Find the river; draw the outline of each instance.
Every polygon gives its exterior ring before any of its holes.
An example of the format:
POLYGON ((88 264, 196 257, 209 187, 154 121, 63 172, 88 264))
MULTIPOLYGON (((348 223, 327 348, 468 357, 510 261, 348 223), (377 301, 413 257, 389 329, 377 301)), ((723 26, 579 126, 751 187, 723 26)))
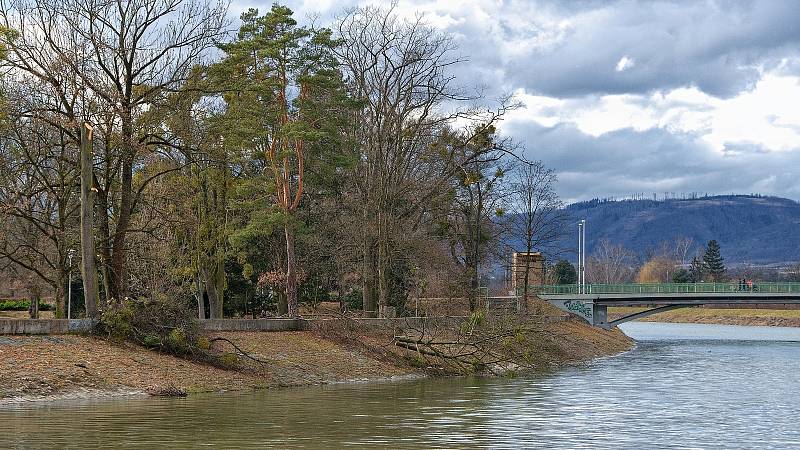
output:
POLYGON ((242 393, 196 395, 181 399, 145 398, 7 406, 0 408, 0 448, 104 447, 149 448, 241 447, 384 448, 490 447, 495 448, 800 448, 800 329, 652 323, 628 323, 622 329, 639 342, 635 349, 619 356, 600 359, 578 368, 561 369, 548 374, 510 379, 467 378, 321 386, 242 393))

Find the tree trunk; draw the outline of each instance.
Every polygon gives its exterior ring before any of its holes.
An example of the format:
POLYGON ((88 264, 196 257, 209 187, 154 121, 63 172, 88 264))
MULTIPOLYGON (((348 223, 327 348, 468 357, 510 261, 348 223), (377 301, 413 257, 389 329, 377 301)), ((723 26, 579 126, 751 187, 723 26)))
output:
POLYGON ((288 309, 287 298, 286 293, 282 291, 278 291, 277 296, 277 314, 280 316, 284 316, 288 314, 288 309))
POLYGON ((205 305, 204 299, 205 293, 204 284, 201 278, 201 274, 197 274, 195 278, 196 285, 195 290, 195 295, 197 300, 198 312, 198 319, 203 320, 205 319, 205 305))
POLYGON ((58 274, 57 281, 54 291, 55 310, 54 317, 57 319, 61 319, 66 318, 67 313, 66 304, 66 290, 68 274, 62 267, 58 274))
POLYGON ((213 285, 214 284, 216 291, 216 297, 217 301, 215 305, 215 312, 216 318, 224 318, 225 285, 226 281, 226 277, 224 265, 224 254, 219 254, 217 262, 215 266, 214 279, 213 285))
POLYGON ((389 304, 389 285, 390 281, 389 276, 389 236, 385 214, 379 211, 378 220, 379 225, 378 242, 377 267, 378 307, 378 317, 384 317, 384 310, 389 304))
POLYGON ((208 296, 209 304, 209 317, 212 319, 217 319, 224 318, 224 279, 220 282, 220 275, 221 269, 219 264, 215 264, 210 270, 206 268, 203 271, 206 292, 208 296))
POLYGON ((134 194, 132 184, 134 159, 136 154, 133 135, 133 121, 130 95, 132 86, 129 79, 125 89, 126 97, 123 103, 121 115, 122 161, 120 174, 121 178, 119 193, 119 213, 113 237, 110 272, 110 297, 104 300, 109 301, 115 299, 119 301, 127 297, 127 283, 125 270, 126 248, 126 237, 131 221, 134 194))
POLYGON ((39 308, 40 296, 37 290, 33 290, 29 308, 29 319, 39 319, 39 308))
POLYGON ((218 302, 218 294, 214 280, 213 274, 209 273, 209 271, 205 269, 204 274, 204 283, 206 288, 206 292, 208 296, 209 308, 209 318, 213 319, 222 318, 217 315, 218 307, 217 309, 218 302))
POLYGON ((344 298, 343 284, 340 276, 337 285, 337 295, 339 302, 339 311, 343 314, 347 312, 347 305, 344 298))
POLYGON ((527 255, 525 259, 525 270, 523 282, 523 294, 518 301, 519 302, 517 306, 518 312, 525 311, 527 308, 529 285, 530 257, 530 247, 529 245, 527 255))
MULTIPOLYGON (((533 221, 535 212, 532 206, 532 200, 529 196, 526 214, 526 245, 525 270, 523 282, 523 294, 520 300, 517 308, 519 313, 528 309, 527 308, 529 287, 530 257, 533 247, 534 229, 534 225, 533 221)), ((530 196, 533 193, 529 191, 530 196)))
POLYGON ((133 194, 132 187, 133 155, 125 155, 122 165, 120 197, 120 212, 119 217, 113 238, 111 259, 110 282, 111 291, 109 301, 113 299, 120 300, 124 299, 127 294, 127 290, 125 268, 125 260, 126 250, 125 245, 127 231, 130 225, 132 200, 133 194))
POLYGON ((376 317, 377 309, 377 299, 376 290, 377 272, 374 247, 375 243, 373 239, 369 237, 365 237, 364 246, 364 255, 362 279, 363 285, 363 290, 362 295, 364 316, 369 317, 376 317))
POLYGON ((476 268, 469 268, 470 276, 470 287, 468 296, 469 302, 470 312, 474 312, 478 307, 477 302, 477 297, 479 288, 479 284, 478 273, 476 268))
POLYGON ((466 216, 466 222, 470 228, 468 242, 470 247, 469 252, 465 260, 465 266, 469 280, 469 296, 470 312, 474 312, 477 308, 477 296, 480 285, 479 274, 479 270, 480 252, 482 243, 481 222, 483 203, 482 191, 478 188, 477 197, 477 208, 474 212, 470 209, 466 216))
POLYGON ((290 317, 297 318, 299 314, 298 307, 298 293, 294 239, 294 231, 291 225, 287 220, 285 226, 286 248, 287 252, 286 293, 286 297, 288 310, 287 312, 290 317))
POLYGON ((383 246, 379 244, 379 251, 377 269, 377 286, 378 316, 383 317, 383 309, 388 306, 388 276, 386 266, 386 260, 383 256, 383 252, 381 250, 383 246))
POLYGON ((93 178, 92 173, 92 127, 85 122, 81 128, 81 181, 80 214, 81 240, 81 270, 83 282, 85 307, 86 315, 91 318, 97 317, 98 292, 97 275, 95 256, 95 246, 93 230, 93 207, 94 195, 92 189, 93 178))
POLYGON ((111 256, 109 218, 108 197, 108 193, 104 191, 99 195, 94 196, 98 205, 98 209, 103 212, 97 216, 99 217, 98 231, 101 243, 99 250, 101 261, 101 267, 103 290, 103 298, 107 300, 112 298, 111 293, 112 290, 111 285, 112 282, 110 274, 111 256))

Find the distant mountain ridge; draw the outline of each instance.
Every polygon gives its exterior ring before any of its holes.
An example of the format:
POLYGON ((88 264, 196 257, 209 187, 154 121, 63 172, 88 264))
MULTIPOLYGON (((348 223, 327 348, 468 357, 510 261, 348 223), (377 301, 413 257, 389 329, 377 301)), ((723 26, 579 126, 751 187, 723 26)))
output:
MULTIPOLYGON (((680 237, 691 237, 699 248, 711 239, 716 239, 722 247, 722 254, 727 263, 771 264, 800 261, 800 203, 790 199, 753 195, 722 195, 688 199, 603 201, 595 200, 570 204, 566 209, 575 225, 579 219, 587 219, 587 254, 591 254, 594 248, 601 239, 607 239, 616 244, 621 244, 641 257, 646 255, 649 249, 658 248, 663 240, 671 241, 680 237)), ((578 238, 567 237, 567 245, 578 238)), ((571 230, 577 236, 577 224, 571 230)))

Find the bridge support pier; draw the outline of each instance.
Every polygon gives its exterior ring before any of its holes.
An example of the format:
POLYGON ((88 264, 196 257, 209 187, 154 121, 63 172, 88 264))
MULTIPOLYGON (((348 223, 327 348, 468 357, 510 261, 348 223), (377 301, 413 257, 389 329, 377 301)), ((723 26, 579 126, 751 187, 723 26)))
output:
POLYGON ((568 299, 564 300, 559 299, 555 300, 546 300, 551 304, 562 310, 575 315, 583 319, 593 326, 603 327, 607 320, 607 306, 595 304, 590 301, 585 301, 573 299, 568 299))
POLYGON ((572 299, 564 300, 546 300, 551 304, 562 310, 575 315, 583 319, 591 325, 607 329, 611 329, 620 324, 663 312, 681 308, 698 306, 687 304, 675 304, 662 306, 631 314, 609 322, 608 318, 606 305, 598 305, 591 301, 585 301, 572 299))

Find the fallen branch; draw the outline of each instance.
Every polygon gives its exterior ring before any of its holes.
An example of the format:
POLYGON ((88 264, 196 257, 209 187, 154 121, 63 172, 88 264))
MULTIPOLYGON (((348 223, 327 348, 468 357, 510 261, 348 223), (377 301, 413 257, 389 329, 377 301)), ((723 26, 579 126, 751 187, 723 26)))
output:
POLYGON ((263 365, 269 364, 271 362, 258 359, 243 350, 234 343, 227 338, 219 337, 215 337, 211 339, 210 338, 209 343, 212 343, 218 341, 223 341, 229 343, 239 354, 243 356, 259 363, 263 365))
POLYGON ((406 343, 399 341, 394 344, 400 347, 430 356, 446 358, 451 358, 450 356, 446 355, 424 348, 420 347, 419 345, 406 343))

